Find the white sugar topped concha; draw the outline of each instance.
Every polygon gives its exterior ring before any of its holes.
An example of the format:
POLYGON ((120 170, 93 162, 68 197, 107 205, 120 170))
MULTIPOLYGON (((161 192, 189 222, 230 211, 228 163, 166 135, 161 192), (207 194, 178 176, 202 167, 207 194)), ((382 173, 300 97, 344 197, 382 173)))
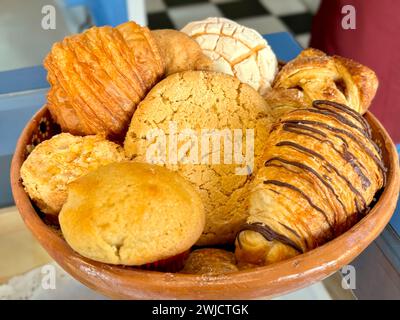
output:
POLYGON ((250 28, 245 27, 229 19, 212 17, 201 21, 192 22, 186 25, 181 31, 187 34, 197 41, 206 55, 214 61, 214 67, 215 71, 223 72, 235 76, 241 81, 250 85, 257 90, 263 95, 270 87, 278 70, 278 65, 277 58, 265 39, 256 31, 250 28))

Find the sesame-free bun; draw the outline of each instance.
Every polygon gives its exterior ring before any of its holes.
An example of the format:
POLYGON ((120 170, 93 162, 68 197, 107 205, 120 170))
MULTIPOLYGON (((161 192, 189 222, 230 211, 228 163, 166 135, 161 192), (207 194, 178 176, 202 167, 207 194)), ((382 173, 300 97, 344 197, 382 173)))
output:
POLYGON ((94 260, 111 264, 134 265, 141 265, 154 262, 177 255, 189 249, 198 239, 203 231, 205 220, 204 208, 199 196, 189 182, 176 173, 162 167, 143 163, 122 162, 112 164, 102 167, 75 181, 69 185, 68 198, 60 213, 59 218, 61 229, 66 240, 71 247, 81 255, 94 260))
POLYGON ((61 133, 37 145, 22 165, 20 173, 25 189, 34 203, 45 213, 56 217, 67 198, 67 187, 69 183, 87 173, 101 166, 114 162, 125 160, 124 151, 118 144, 106 140, 100 136, 74 136, 68 133, 61 133))

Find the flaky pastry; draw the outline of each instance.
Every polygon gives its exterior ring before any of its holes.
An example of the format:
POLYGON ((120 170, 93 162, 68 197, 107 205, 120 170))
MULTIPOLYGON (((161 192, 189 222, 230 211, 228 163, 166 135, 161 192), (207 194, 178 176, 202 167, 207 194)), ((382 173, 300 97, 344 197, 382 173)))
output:
POLYGON ((299 109, 282 116, 273 128, 267 142, 263 157, 264 165, 257 173, 251 186, 249 201, 249 217, 236 238, 236 256, 239 260, 253 263, 266 264, 282 260, 310 250, 332 239, 347 230, 367 213, 376 193, 385 183, 385 169, 379 149, 372 139, 369 125, 361 115, 346 106, 328 101, 313 101, 313 108, 299 109))
POLYGON ((149 30, 132 22, 128 22, 113 28, 108 26, 91 28, 83 33, 66 37, 63 41, 54 44, 51 51, 44 60, 44 65, 48 72, 48 80, 51 86, 48 95, 47 106, 55 120, 64 131, 79 135, 100 134, 113 138, 120 138, 125 132, 136 106, 150 89, 164 73, 164 64, 157 45, 149 30))
POLYGON ((298 57, 284 65, 276 77, 272 85, 273 88, 296 89, 303 98, 308 101, 309 105, 315 100, 328 100, 347 105, 349 107, 362 114, 366 112, 376 92, 378 85, 378 80, 375 73, 371 69, 352 60, 337 56, 329 56, 316 49, 310 48, 301 52, 298 57))

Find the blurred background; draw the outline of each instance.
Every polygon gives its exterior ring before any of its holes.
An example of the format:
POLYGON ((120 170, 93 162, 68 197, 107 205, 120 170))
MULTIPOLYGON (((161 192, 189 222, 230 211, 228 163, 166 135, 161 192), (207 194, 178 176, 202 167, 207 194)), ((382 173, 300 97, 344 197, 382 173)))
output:
POLYGON ((179 29, 189 22, 211 16, 227 17, 256 30, 263 34, 284 31, 290 32, 303 47, 307 47, 309 42, 312 18, 319 5, 320 0, 171 0, 111 0, 32 0, 28 1, 18 0, 0 0, 0 67, 0 71, 36 65, 40 64, 54 42, 60 40, 68 34, 79 32, 92 25, 116 25, 125 21, 130 18, 142 24, 147 24, 151 29, 164 28, 174 28, 179 29), (43 17, 42 8, 47 5, 53 5, 56 9, 56 30, 43 30, 39 22, 43 17))

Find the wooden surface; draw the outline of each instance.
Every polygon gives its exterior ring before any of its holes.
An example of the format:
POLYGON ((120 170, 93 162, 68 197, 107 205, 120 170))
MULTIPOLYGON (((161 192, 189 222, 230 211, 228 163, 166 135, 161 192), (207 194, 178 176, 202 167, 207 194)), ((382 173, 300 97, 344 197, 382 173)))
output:
POLYGON ((220 276, 207 276, 189 275, 154 272, 99 263, 82 257, 73 251, 62 238, 39 218, 21 184, 19 172, 24 159, 25 147, 33 130, 37 127, 38 120, 47 112, 43 108, 28 125, 23 132, 18 142, 11 169, 11 182, 14 198, 24 222, 47 251, 67 272, 86 285, 110 297, 144 299, 240 299, 277 296, 306 286, 323 279, 332 274, 344 265, 349 263, 363 251, 380 233, 389 221, 395 208, 399 190, 399 167, 396 149, 385 130, 371 114, 367 113, 366 117, 371 126, 375 137, 382 149, 385 162, 389 169, 386 188, 370 213, 346 233, 316 249, 288 260, 267 266, 220 276))
POLYGON ((22 274, 35 268, 51 261, 51 258, 35 239, 30 231, 26 227, 17 211, 16 207, 9 207, 11 208, 0 209, 0 284, 5 282, 11 277, 22 274))

